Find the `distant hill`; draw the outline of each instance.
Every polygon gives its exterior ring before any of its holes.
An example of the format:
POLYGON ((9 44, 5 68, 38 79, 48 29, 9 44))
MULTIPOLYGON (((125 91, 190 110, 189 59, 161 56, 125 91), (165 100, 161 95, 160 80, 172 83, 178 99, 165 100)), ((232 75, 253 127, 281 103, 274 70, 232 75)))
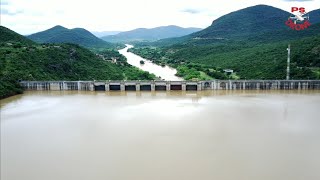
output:
POLYGON ((100 38, 105 36, 114 35, 115 35, 121 32, 122 31, 91 31, 91 33, 95 35, 95 36, 100 38))
POLYGON ((166 38, 174 37, 178 37, 193 33, 194 32, 201 30, 200 28, 181 28, 183 27, 176 26, 170 25, 172 26, 165 26, 148 29, 144 28, 135 29, 130 31, 122 32, 118 34, 109 36, 105 36, 100 39, 102 39, 109 42, 121 42, 142 41, 153 41, 166 38))
POLYGON ((23 44, 35 44, 34 42, 15 32, 3 26, 0 26, 0 43, 6 43, 15 42, 19 42, 23 44))
POLYGON ((41 43, 71 43, 80 45, 86 47, 110 47, 113 45, 100 39, 95 36, 90 32, 85 29, 81 28, 68 29, 62 26, 59 26, 59 25, 44 31, 40 32, 27 36, 30 39, 36 42, 41 43))

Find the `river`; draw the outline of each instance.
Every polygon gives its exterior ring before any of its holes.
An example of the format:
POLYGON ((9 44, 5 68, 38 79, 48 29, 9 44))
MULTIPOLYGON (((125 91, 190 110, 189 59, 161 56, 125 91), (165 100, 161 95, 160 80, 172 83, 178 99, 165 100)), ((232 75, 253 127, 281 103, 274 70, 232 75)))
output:
POLYGON ((320 180, 320 91, 221 91, 184 92, 180 91, 164 92, 101 92, 43 91, 29 92, 1 100, 1 180, 143 180, 271 180, 320 180))
POLYGON ((132 65, 150 73, 151 73, 155 74, 158 78, 160 75, 161 79, 172 81, 179 81, 183 80, 182 78, 175 75, 177 72, 177 70, 168 66, 163 67, 153 63, 149 60, 143 58, 133 53, 127 51, 134 46, 126 44, 126 47, 123 49, 119 50, 119 53, 123 55, 127 58, 127 62, 132 65), (141 59, 142 60, 146 63, 144 64, 140 64, 141 59))

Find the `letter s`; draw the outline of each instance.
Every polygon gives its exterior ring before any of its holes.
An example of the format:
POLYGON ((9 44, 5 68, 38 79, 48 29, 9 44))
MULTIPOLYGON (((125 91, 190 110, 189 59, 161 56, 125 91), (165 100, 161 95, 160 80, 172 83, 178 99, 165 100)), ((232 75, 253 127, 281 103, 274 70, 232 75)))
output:
POLYGON ((305 13, 305 8, 301 7, 299 9, 300 14, 301 13, 305 13))

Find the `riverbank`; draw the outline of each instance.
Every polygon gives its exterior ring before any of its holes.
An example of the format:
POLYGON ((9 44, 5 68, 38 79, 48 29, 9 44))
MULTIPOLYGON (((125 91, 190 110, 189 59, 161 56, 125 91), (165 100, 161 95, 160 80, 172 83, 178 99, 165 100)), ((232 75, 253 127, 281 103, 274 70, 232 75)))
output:
POLYGON ((119 50, 119 53, 126 57, 128 63, 144 71, 154 74, 158 77, 163 80, 174 81, 180 81, 184 79, 182 78, 177 76, 177 70, 171 67, 167 66, 161 66, 156 64, 149 60, 142 57, 131 52, 128 52, 128 50, 134 47, 134 46, 127 44, 126 43, 126 48, 119 50), (144 63, 145 64, 141 64, 140 61, 143 61, 144 63))
MULTIPOLYGON (((176 75, 186 80, 206 80, 219 79, 223 80, 230 79, 239 79, 235 72, 230 74, 225 73, 221 67, 217 67, 196 63, 183 60, 178 57, 171 57, 173 51, 167 50, 157 47, 138 47, 136 48, 130 48, 129 51, 140 56, 144 58, 149 59, 154 63, 162 66, 165 65, 175 68, 177 71, 176 75)), ((193 56, 195 55, 191 53, 193 56)))

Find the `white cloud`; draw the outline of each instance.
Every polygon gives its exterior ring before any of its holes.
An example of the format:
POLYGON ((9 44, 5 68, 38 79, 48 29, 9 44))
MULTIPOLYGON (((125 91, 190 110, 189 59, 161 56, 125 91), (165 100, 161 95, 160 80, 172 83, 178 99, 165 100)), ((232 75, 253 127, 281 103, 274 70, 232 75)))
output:
POLYGON ((219 2, 212 0, 119 0, 92 0, 88 1, 72 0, 1 0, 1 9, 6 10, 1 12, 1 24, 22 34, 28 34, 47 29, 56 25, 62 25, 68 28, 81 27, 91 30, 97 31, 124 30, 130 30, 135 28, 144 27, 148 28, 165 25, 177 25, 185 27, 200 27, 204 28, 210 25, 213 20, 225 14, 239 9, 258 4, 264 4, 271 5, 289 11, 292 6, 303 6, 309 11, 318 8, 319 0, 300 2, 290 2, 283 0, 249 0, 245 1, 233 0, 224 0, 219 2), (194 13, 185 13, 188 11, 194 13))

